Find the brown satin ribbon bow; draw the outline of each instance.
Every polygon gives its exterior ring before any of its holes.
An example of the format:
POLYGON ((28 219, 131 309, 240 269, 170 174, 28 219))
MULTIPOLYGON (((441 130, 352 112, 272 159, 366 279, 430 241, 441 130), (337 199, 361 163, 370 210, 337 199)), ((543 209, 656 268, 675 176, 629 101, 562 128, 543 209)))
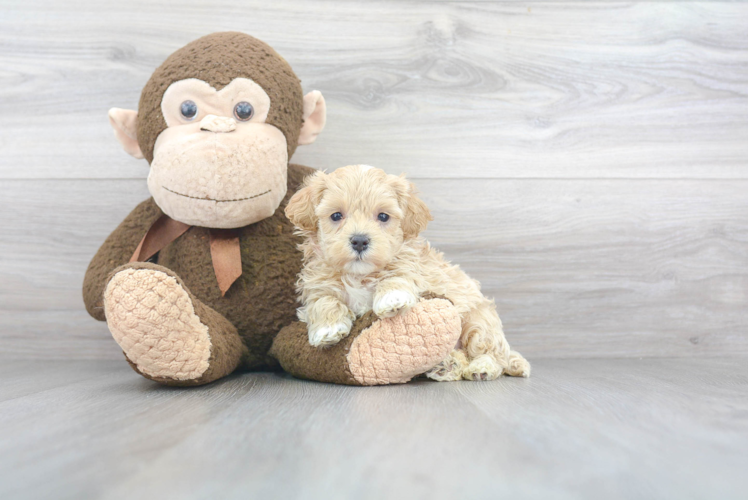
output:
MULTIPOLYGON (((234 282, 242 273, 240 245, 238 233, 235 229, 209 229, 210 237, 210 247, 213 266, 222 297, 234 282)), ((170 218, 166 215, 162 215, 149 229, 140 242, 129 262, 142 262, 147 260, 187 231, 191 226, 170 218)))

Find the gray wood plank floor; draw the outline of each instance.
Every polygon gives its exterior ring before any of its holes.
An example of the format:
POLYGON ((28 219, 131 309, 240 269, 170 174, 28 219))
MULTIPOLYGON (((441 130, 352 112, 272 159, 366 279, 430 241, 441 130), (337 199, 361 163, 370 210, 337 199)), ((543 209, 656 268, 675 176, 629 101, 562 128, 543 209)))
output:
POLYGON ((748 47, 746 2, 533 2, 390 0, 164 1, 0 0, 0 371, 0 498, 69 499, 339 498, 748 499, 748 201, 748 47), (86 264, 108 233, 146 196, 147 165, 125 156, 114 140, 105 115, 108 107, 135 107, 144 82, 169 53, 201 35, 222 30, 242 30, 269 42, 293 65, 305 90, 320 89, 328 100, 328 126, 315 145, 300 148, 293 161, 322 169, 363 162, 412 177, 436 216, 426 236, 482 283, 487 294, 495 297, 511 343, 529 357, 535 370, 529 380, 439 384, 420 380, 405 386, 354 388, 312 383, 270 373, 236 375, 207 387, 184 390, 157 386, 130 371, 104 324, 91 321, 82 307, 80 287, 86 264))
POLYGON ((161 387, 136 375, 123 361, 0 362, 0 498, 142 498, 147 499, 238 498, 445 498, 744 499, 748 489, 748 362, 744 359, 565 360, 536 361, 531 379, 503 379, 488 383, 418 381, 402 386, 366 388, 344 387, 297 380, 282 374, 242 374, 203 388, 182 389, 161 387))

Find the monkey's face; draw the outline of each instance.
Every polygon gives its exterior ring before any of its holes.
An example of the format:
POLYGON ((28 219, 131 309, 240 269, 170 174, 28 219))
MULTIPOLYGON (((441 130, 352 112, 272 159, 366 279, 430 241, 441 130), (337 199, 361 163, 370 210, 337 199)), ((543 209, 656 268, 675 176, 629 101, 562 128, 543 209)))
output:
POLYGON ((116 137, 126 152, 151 164, 148 186, 158 206, 173 219, 189 224, 214 228, 235 228, 258 222, 273 215, 286 195, 288 161, 298 145, 312 144, 324 127, 326 119, 326 102, 318 90, 304 95, 299 80, 287 62, 270 47, 249 35, 234 31, 207 35, 190 43, 173 53, 154 72, 142 91, 138 111, 116 108, 109 109, 109 118, 116 137))
POLYGON ((158 206, 172 218, 188 224, 216 228, 232 228, 244 226, 272 216, 286 194, 288 153, 286 138, 278 128, 265 122, 270 108, 270 98, 260 86, 247 78, 236 78, 219 92, 201 79, 185 79, 171 84, 163 95, 161 108, 167 127, 158 137, 155 143, 148 183, 149 189, 158 206))

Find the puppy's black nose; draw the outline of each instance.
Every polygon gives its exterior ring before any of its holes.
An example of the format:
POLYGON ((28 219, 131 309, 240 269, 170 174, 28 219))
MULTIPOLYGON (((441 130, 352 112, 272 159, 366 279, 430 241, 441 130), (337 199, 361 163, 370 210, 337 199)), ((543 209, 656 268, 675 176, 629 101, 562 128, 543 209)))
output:
POLYGON ((370 241, 368 237, 364 235, 357 234, 350 238, 351 245, 354 250, 360 254, 364 252, 368 247, 370 241))

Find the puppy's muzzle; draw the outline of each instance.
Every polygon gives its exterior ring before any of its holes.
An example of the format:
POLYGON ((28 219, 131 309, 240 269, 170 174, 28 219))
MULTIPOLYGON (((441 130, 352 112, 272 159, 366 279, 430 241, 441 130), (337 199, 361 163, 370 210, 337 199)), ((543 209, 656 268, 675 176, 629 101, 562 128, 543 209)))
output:
POLYGON ((368 236, 359 234, 357 234, 352 236, 350 240, 351 246, 359 255, 368 249, 369 243, 370 241, 368 236))

